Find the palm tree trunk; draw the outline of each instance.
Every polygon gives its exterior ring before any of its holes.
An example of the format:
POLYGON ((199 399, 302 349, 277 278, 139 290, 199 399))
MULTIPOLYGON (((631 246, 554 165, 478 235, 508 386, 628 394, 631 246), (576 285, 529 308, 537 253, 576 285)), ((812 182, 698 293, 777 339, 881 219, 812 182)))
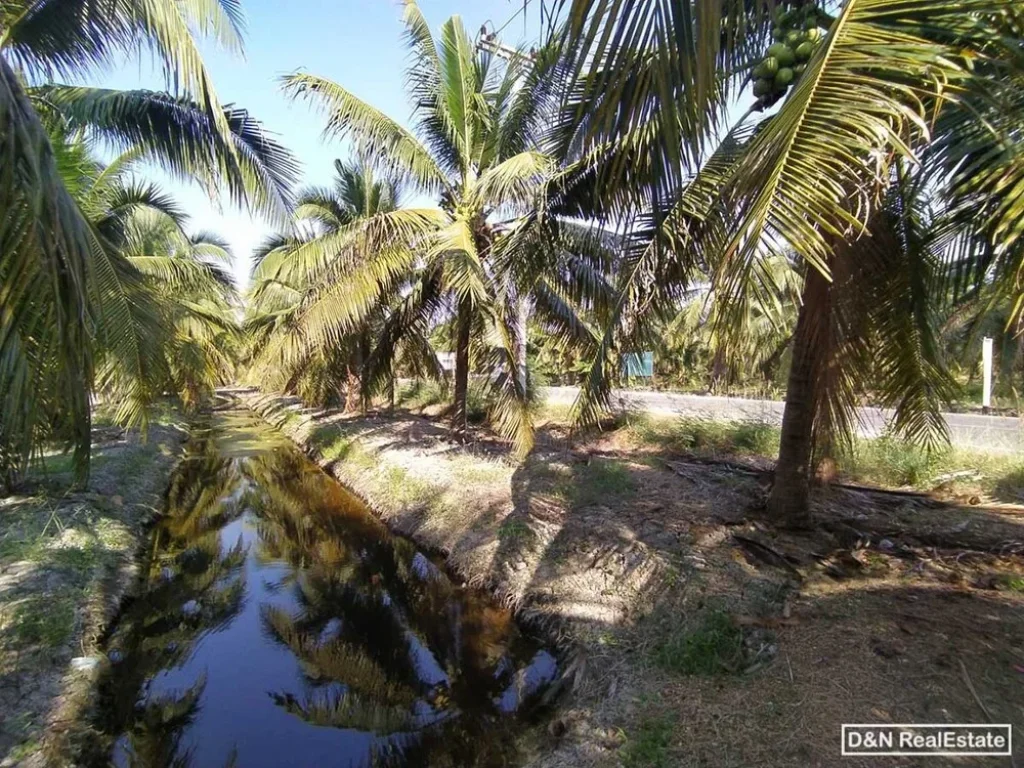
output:
POLYGON ((76 424, 77 438, 73 456, 74 478, 74 488, 79 489, 87 488, 91 467, 91 407, 87 396, 85 409, 81 423, 76 424))
POLYGON ((517 301, 516 332, 516 352, 519 382, 520 387, 524 393, 528 385, 527 362, 527 338, 529 314, 529 307, 526 300, 524 296, 517 301))
POLYGON ((389 406, 389 411, 393 412, 396 405, 396 384, 394 370, 394 361, 392 360, 388 362, 389 369, 387 389, 389 406))
POLYGON ((459 439, 465 439, 467 432, 467 407, 470 335, 472 315, 468 302, 462 301, 458 307, 455 370, 454 408, 452 419, 452 431, 454 436, 459 439))
POLYGON ((353 366, 349 363, 346 367, 345 413, 354 413, 358 411, 360 398, 359 385, 359 378, 353 366))
POLYGON ((814 267, 808 268, 802 295, 802 303, 792 343, 792 361, 788 381, 775 480, 768 501, 768 513, 781 525, 789 527, 805 527, 810 523, 809 498, 812 469, 814 426, 819 404, 821 372, 827 360, 827 346, 821 330, 826 327, 830 305, 830 284, 814 267))

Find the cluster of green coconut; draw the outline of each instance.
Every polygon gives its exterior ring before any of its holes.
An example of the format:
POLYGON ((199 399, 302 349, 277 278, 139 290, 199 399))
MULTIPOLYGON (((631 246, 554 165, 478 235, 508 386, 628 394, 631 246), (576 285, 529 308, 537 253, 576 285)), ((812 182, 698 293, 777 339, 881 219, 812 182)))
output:
POLYGON ((807 62, 820 44, 823 37, 822 26, 828 26, 829 16, 812 2, 791 8, 781 6, 775 9, 772 36, 775 41, 767 50, 764 59, 754 67, 752 74, 754 79, 753 92, 762 107, 770 106, 783 96, 791 85, 797 81, 805 69, 807 62))

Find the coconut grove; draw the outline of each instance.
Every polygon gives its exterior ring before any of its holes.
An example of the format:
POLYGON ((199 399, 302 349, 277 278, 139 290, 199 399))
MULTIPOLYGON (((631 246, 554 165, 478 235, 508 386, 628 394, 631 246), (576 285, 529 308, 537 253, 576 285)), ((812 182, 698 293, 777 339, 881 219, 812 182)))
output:
MULTIPOLYGON (((18 0, 0 4, 0 705, 0 765, 316 765, 757 766, 834 765, 844 723, 1024 724, 1024 438, 1019 419, 1022 355, 1024 10, 1008 0, 598 2, 573 0, 395 2, 370 9, 186 0, 18 0)), ((849 756, 850 765, 876 766, 878 756, 849 756)))

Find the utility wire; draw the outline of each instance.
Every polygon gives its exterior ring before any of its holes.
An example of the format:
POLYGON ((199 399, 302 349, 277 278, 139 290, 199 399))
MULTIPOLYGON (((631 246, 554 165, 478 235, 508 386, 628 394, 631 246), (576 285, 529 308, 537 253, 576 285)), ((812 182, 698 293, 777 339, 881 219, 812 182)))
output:
POLYGON ((522 8, 518 10, 499 28, 495 30, 494 35, 496 36, 499 34, 514 21, 517 16, 523 13, 524 19, 524 33, 525 35, 526 12, 529 5, 532 0, 524 0, 522 8))

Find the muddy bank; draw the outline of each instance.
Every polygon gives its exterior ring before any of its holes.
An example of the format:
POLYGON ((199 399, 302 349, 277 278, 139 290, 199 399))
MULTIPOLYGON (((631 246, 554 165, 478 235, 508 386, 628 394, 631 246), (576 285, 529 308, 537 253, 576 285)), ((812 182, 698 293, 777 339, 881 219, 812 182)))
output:
MULTIPOLYGON (((799 535, 774 530, 760 515, 767 478, 756 466, 708 462, 666 453, 662 447, 619 444, 615 431, 570 446, 557 423, 540 429, 537 449, 522 466, 510 462, 502 445, 479 432, 468 446, 450 444, 443 425, 409 412, 354 417, 302 409, 295 401, 248 393, 244 401, 292 437, 325 468, 362 496, 389 525, 448 555, 449 564, 469 582, 486 585, 516 609, 519 617, 546 629, 570 653, 574 691, 545 733, 535 734, 532 765, 542 766, 833 766, 842 722, 1011 722, 1024 745, 1024 517, 1014 513, 840 489, 819 493, 815 502, 816 531, 799 535)), ((853 768, 872 765, 849 758, 853 768)))
POLYGON ((96 430, 91 477, 87 491, 69 492, 70 464, 63 456, 52 462, 47 474, 32 475, 20 493, 0 499, 0 766, 69 765, 73 763, 92 706, 98 665, 97 643, 136 579, 136 557, 145 540, 147 527, 160 511, 163 490, 184 438, 184 431, 173 425, 152 425, 145 443, 134 433, 125 434, 116 429, 96 430))

